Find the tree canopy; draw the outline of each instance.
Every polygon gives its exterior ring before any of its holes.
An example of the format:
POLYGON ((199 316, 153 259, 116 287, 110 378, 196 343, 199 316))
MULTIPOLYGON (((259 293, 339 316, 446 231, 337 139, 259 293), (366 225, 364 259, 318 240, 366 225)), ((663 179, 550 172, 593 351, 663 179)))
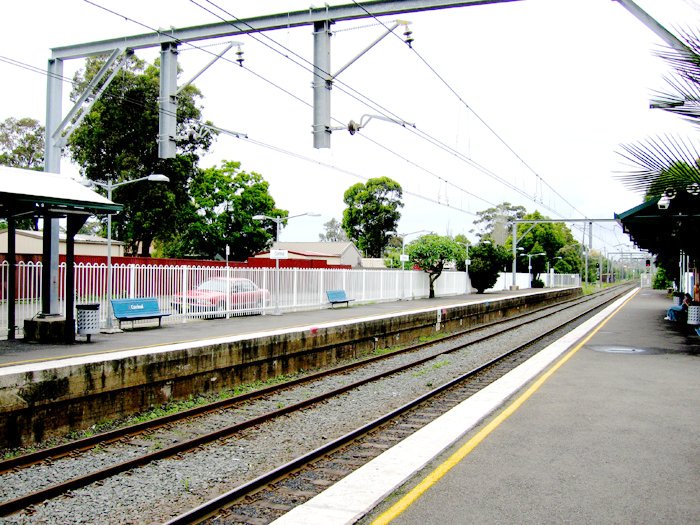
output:
POLYGON ((497 281, 499 273, 508 262, 512 261, 512 255, 505 247, 496 245, 493 243, 482 242, 471 247, 469 253, 470 264, 468 271, 472 287, 476 289, 479 294, 494 286, 497 281))
POLYGON ((477 212, 478 218, 473 222, 478 228, 477 234, 482 239, 499 237, 496 234, 499 228, 503 229, 503 235, 508 235, 511 231, 513 221, 517 219, 523 219, 526 213, 526 207, 519 205, 513 205, 508 202, 503 202, 494 207, 489 208, 485 210, 477 212))
MULTIPOLYGON (((122 186, 114 190, 113 199, 124 205, 124 211, 113 218, 113 236, 126 242, 133 254, 140 244, 142 256, 148 256, 151 243, 154 239, 165 240, 175 235, 182 221, 178 214, 189 205, 188 187, 192 177, 197 171, 198 154, 211 146, 212 136, 201 120, 200 93, 194 85, 187 86, 178 96, 177 122, 178 130, 177 142, 178 154, 175 159, 158 159, 158 124, 159 70, 158 63, 150 65, 132 55, 124 68, 112 81, 71 136, 68 145, 72 160, 80 166, 84 176, 92 180, 103 181, 109 178, 114 183, 132 180, 156 173, 164 174, 170 178, 170 183, 150 183, 144 182, 122 186)), ((85 69, 76 74, 71 98, 75 100, 104 63, 104 57, 92 57, 87 60, 85 69)))
POLYGON ((30 118, 15 119, 11 117, 0 123, 0 165, 37 170, 43 170, 44 160, 45 129, 37 120, 30 118))
POLYGON ((324 242, 344 242, 348 240, 346 235, 342 228, 342 224, 333 217, 331 220, 323 224, 325 233, 319 233, 319 241, 324 242))
POLYGON ((368 179, 367 184, 359 183, 352 186, 344 193, 344 201, 347 206, 343 213, 342 225, 349 239, 368 257, 381 257, 383 251, 396 228, 401 215, 399 210, 403 205, 402 200, 402 188, 397 182, 387 177, 368 179))
POLYGON ((177 232, 165 244, 165 255, 178 257, 194 255, 210 258, 224 257, 227 244, 229 246, 231 259, 241 261, 267 248, 274 238, 276 225, 273 221, 263 222, 253 219, 253 215, 266 215, 272 217, 286 217, 289 212, 276 208, 274 199, 269 193, 269 184, 259 173, 241 171, 239 162, 224 161, 219 168, 198 169, 190 184, 191 203, 181 213, 177 232))
POLYGON ((456 261, 463 256, 464 251, 460 245, 451 238, 434 234, 428 234, 420 237, 407 245, 406 250, 412 263, 428 274, 429 278, 429 298, 435 298, 434 283, 441 274, 446 263, 456 261))
MULTIPOLYGON (((544 256, 531 257, 533 278, 545 271, 548 262, 556 267, 555 262, 560 260, 555 257, 562 257, 560 250, 568 246, 575 246, 575 251, 567 249, 566 253, 570 266, 580 267, 573 262, 574 253, 578 254, 580 249, 579 245, 575 240, 570 230, 565 223, 542 222, 534 225, 530 223, 519 224, 517 230, 519 238, 523 236, 518 242, 518 247, 524 249, 519 254, 517 265, 518 270, 524 272, 528 270, 528 258, 524 256, 528 254, 544 253, 544 256)), ((528 220, 549 219, 538 211, 522 216, 522 218, 528 220)))

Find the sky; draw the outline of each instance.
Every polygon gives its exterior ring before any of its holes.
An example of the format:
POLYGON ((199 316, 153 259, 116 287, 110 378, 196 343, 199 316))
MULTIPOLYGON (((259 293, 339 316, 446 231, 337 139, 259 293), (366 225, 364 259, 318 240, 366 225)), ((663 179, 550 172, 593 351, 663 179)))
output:
MULTIPOLYGON (((249 141, 222 135, 199 164, 206 168, 233 159, 266 178, 277 205, 293 215, 309 212, 321 215, 292 218, 281 234, 281 241, 316 241, 325 221, 342 218, 344 190, 371 177, 389 176, 405 190, 399 234, 424 230, 476 239, 473 222, 477 212, 506 201, 556 219, 607 219, 642 202, 643 195, 626 190, 617 175, 631 169, 620 148, 654 136, 675 135, 694 142, 691 128, 676 117, 648 107, 656 91, 664 90, 670 69, 656 54, 665 47, 662 41, 615 0, 522 0, 410 14, 400 18, 411 23, 413 50, 401 40, 403 28, 384 39, 339 76, 332 89, 332 118, 338 127, 366 115, 388 115, 416 126, 403 126, 375 118, 355 136, 344 130, 333 131, 330 150, 312 148, 312 29, 303 27, 194 43, 180 46, 181 83, 193 76, 230 40, 242 43, 244 68, 234 63, 236 47, 194 81, 202 93, 203 116, 221 128, 248 134, 249 141)), ((305 9, 311 4, 294 0, 139 0, 25 0, 5 6, 0 28, 0 119, 30 117, 46 122, 46 66, 52 48, 144 33, 160 28, 196 26, 228 19, 276 14, 305 9)), ((396 16, 333 24, 331 63, 334 71, 350 61, 383 32, 396 16)), ((673 32, 697 29, 700 7, 696 0, 637 0, 637 4, 673 32)), ((592 248, 609 252, 629 249, 628 239, 615 222, 594 225, 592 248)), ((82 60, 66 61, 64 75, 69 78, 85 64, 82 60)), ((80 177, 80 168, 64 160, 61 172, 80 177)), ((157 57, 155 49, 136 52, 150 63, 157 57)), ((67 84, 64 88, 64 116, 70 108, 67 84)), ((582 241, 580 225, 571 223, 574 235, 582 241)))

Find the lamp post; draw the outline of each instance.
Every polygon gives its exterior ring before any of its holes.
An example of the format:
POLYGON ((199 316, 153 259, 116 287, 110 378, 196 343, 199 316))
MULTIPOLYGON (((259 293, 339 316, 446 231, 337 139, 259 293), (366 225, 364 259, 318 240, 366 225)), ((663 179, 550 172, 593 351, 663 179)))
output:
POLYGON ((532 262, 532 257, 538 256, 542 256, 547 255, 543 252, 538 252, 540 253, 528 254, 520 254, 523 256, 527 256, 528 258, 528 272, 530 280, 530 286, 532 286, 532 267, 531 260, 532 262))
MULTIPOLYGON (((550 268, 550 262, 551 261, 547 260, 547 268, 548 282, 548 286, 552 287, 551 286, 551 282, 549 282, 550 277, 551 279, 550 268)), ((560 260, 564 258, 560 256, 555 256, 554 259, 557 260, 557 259, 560 260)), ((552 269, 552 273, 554 271, 553 267, 552 269)))
MULTIPOLYGON (((275 243, 279 243, 279 238, 282 221, 304 216, 318 217, 320 214, 312 212, 306 212, 299 214, 286 217, 282 217, 278 215, 274 217, 261 214, 255 215, 251 218, 258 221, 271 220, 276 223, 275 236, 275 243)), ((279 302, 280 290, 280 270, 279 257, 275 257, 275 298, 273 315, 281 315, 279 302)))
MULTIPOLYGON (((112 320, 112 309, 111 305, 112 291, 112 271, 111 262, 112 240, 111 229, 112 217, 109 213, 107 220, 107 311, 106 328, 105 332, 109 333, 114 331, 112 320)), ((146 180, 154 182, 169 182, 170 179, 166 176, 161 174, 152 174, 147 176, 132 180, 123 181, 118 183, 113 183, 111 176, 107 178, 107 182, 89 181, 89 183, 106 189, 108 200, 112 201, 112 192, 114 188, 137 182, 146 180)))
POLYGON ((404 297, 405 279, 405 263, 407 259, 405 252, 405 238, 410 235, 421 233, 431 233, 427 230, 420 230, 411 232, 400 234, 402 233, 396 233, 402 240, 402 251, 400 259, 401 259, 401 277, 402 285, 401 290, 402 294, 402 298, 404 297))

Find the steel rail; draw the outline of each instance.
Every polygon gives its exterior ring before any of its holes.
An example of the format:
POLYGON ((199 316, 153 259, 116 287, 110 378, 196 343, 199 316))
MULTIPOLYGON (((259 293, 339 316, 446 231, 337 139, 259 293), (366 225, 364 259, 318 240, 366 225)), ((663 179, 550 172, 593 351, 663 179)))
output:
MULTIPOLYGON (((0 516, 4 516, 36 503, 55 497, 65 492, 76 489, 144 465, 156 460, 174 456, 220 439, 229 437, 237 432, 256 426, 276 418, 314 405, 358 387, 420 365, 438 357, 493 338, 501 334, 484 335, 466 343, 388 370, 286 407, 263 414, 241 422, 170 446, 105 468, 82 476, 76 477, 16 498, 0 502, 0 516)), ((314 379, 342 372, 368 364, 378 360, 439 343, 505 322, 533 316, 533 311, 454 333, 442 339, 422 343, 382 356, 376 356, 354 363, 316 374, 314 379)), ((262 396, 261 391, 257 391, 244 396, 237 396, 236 402, 262 396)), ((518 323, 508 329, 513 330, 543 318, 538 317, 518 323)), ((591 299, 576 298, 566 309, 591 299)), ((286 383, 283 389, 272 387, 262 390, 280 391, 290 386, 286 383)), ((303 377, 296 385, 312 380, 303 377)), ((221 409, 208 407, 208 412, 221 409)), ((550 305, 537 311, 551 308, 550 305)), ((170 415, 163 419, 171 419, 170 415)), ((232 400, 222 400, 227 403, 232 400)), ((113 441, 119 438, 109 438, 113 441)))
MULTIPOLYGON (((281 479, 320 457, 326 455, 368 433, 373 430, 423 403, 464 382, 472 379, 484 371, 498 364, 567 326, 593 311, 599 309, 602 305, 596 305, 574 319, 531 338, 526 342, 475 368, 420 396, 398 408, 349 433, 260 476, 168 521, 163 525, 186 525, 198 523, 213 516, 223 508, 247 496, 265 486, 281 479)), ((469 342, 459 349, 469 346, 474 342, 469 342)), ((500 334, 493 334, 480 340, 486 339, 500 334)))
MULTIPOLYGON (((55 446, 10 458, 0 461, 0 474, 20 468, 24 468, 49 459, 53 460, 80 452, 86 451, 98 445, 103 445, 131 437, 187 419, 198 417, 216 411, 229 408, 238 404, 276 393, 310 382, 367 365, 379 361, 461 337, 473 332, 490 328, 508 322, 531 316, 553 308, 567 308, 581 303, 582 300, 592 300, 593 296, 578 297, 505 318, 473 326, 430 341, 412 344, 385 354, 364 358, 351 363, 316 372, 284 383, 262 388, 226 399, 218 400, 207 404, 120 428, 104 432, 55 446)), ((400 329, 388 333, 389 336, 397 335, 410 329, 400 329)), ((372 337, 365 337, 356 341, 369 341, 372 337)), ((478 316, 478 312, 469 316, 478 316)))

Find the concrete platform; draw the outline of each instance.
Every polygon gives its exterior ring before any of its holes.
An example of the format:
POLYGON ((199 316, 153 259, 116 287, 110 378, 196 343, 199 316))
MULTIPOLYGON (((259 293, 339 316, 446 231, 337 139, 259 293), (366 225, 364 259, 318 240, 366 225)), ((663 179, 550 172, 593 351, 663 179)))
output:
POLYGON ((365 304, 353 304, 349 309, 344 306, 286 313, 280 316, 268 315, 233 317, 229 319, 191 320, 184 322, 168 322, 158 329, 157 320, 131 329, 130 322, 124 322, 124 332, 108 334, 93 334, 89 343, 86 336, 76 336, 76 343, 72 345, 58 344, 40 344, 19 339, 14 341, 0 340, 0 367, 91 355, 95 356, 108 353, 160 347, 173 344, 183 344, 217 338, 252 336, 262 333, 305 328, 326 323, 357 320, 378 316, 389 315, 496 300, 549 291, 553 289, 530 290, 526 289, 514 291, 496 291, 483 294, 469 294, 439 298, 365 304))
POLYGON ((637 290, 538 354, 523 365, 313 499, 276 521, 276 525, 361 523, 414 525, 461 523, 497 524, 510 523, 700 523, 700 339, 691 331, 662 320, 670 301, 659 291, 637 290))
POLYGON ((0 346, 0 447, 26 446, 86 428, 98 423, 125 417, 195 395, 212 394, 247 383, 263 382, 272 378, 325 367, 439 332, 445 333, 557 303, 581 294, 579 288, 502 292, 426 300, 371 304, 284 314, 194 321, 139 328, 116 334, 95 334, 91 342, 66 346, 4 340, 0 346))

